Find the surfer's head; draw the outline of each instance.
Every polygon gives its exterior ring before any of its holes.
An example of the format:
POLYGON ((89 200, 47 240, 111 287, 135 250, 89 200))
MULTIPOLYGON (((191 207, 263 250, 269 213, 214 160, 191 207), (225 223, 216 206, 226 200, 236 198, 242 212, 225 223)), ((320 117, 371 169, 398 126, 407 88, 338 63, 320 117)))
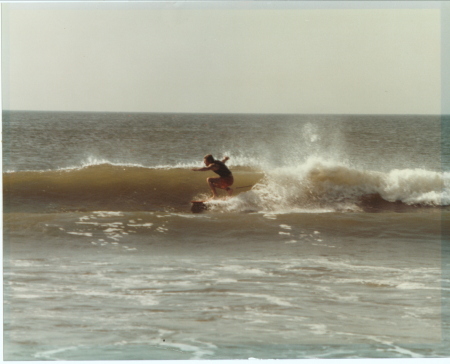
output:
POLYGON ((208 165, 214 163, 215 160, 214 159, 212 155, 210 154, 209 154, 204 157, 204 161, 205 165, 208 165))

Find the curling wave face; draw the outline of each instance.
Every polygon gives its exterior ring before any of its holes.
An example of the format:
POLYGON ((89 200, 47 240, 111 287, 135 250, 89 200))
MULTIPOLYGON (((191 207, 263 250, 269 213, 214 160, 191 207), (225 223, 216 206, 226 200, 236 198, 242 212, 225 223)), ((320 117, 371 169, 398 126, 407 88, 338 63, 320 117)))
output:
POLYGON ((318 158, 310 158, 306 163, 292 168, 285 167, 272 170, 266 173, 264 178, 249 192, 241 195, 235 200, 228 203, 227 209, 250 209, 277 212, 291 212, 297 210, 304 212, 311 211, 360 211, 375 212, 387 210, 404 211, 409 211, 416 208, 433 207, 441 207, 450 205, 450 173, 442 173, 420 169, 392 170, 388 172, 369 171, 352 168, 344 165, 325 161, 318 158))
MULTIPOLYGON (((235 178, 235 199, 210 202, 210 210, 239 212, 244 211, 285 212, 300 211, 304 212, 357 210, 370 211, 394 210, 400 211, 426 207, 450 206, 450 174, 418 169, 393 170, 384 172, 362 170, 317 158, 310 158, 305 163, 294 166, 260 170, 249 167, 232 167, 235 178)), ((96 165, 92 164, 78 168, 60 170, 7 172, 3 174, 5 205, 5 211, 71 211, 75 210, 90 211, 100 210, 111 211, 188 211, 189 201, 209 197, 209 190, 205 180, 211 174, 193 172, 188 168, 157 168, 104 163, 96 165)))
MULTIPOLYGON (((77 210, 86 211, 104 210, 109 211, 183 211, 192 199, 207 190, 205 181, 206 175, 201 173, 195 173, 188 169, 178 168, 169 169, 165 168, 151 168, 132 166, 123 166, 107 164, 101 164, 78 168, 48 171, 24 171, 3 173, 5 210, 35 212, 52 211, 56 212, 77 210)), ((261 173, 253 172, 249 169, 237 170, 241 182, 247 185, 254 185, 261 177, 261 173)))

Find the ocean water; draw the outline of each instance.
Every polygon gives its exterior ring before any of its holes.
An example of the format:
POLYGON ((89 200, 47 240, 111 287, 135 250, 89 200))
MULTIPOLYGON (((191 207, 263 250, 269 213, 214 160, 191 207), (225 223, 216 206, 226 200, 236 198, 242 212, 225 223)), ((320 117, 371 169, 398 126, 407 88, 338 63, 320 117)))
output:
POLYGON ((222 359, 273 358, 374 358, 449 357, 450 211, 450 120, 440 116, 328 115, 226 115, 25 112, 3 112, 4 285, 4 360, 222 359), (203 155, 211 153, 218 158, 227 157, 235 178, 233 198, 208 202, 206 211, 192 214, 190 201, 210 196, 206 180, 212 172, 194 172, 190 169, 202 166, 203 155))

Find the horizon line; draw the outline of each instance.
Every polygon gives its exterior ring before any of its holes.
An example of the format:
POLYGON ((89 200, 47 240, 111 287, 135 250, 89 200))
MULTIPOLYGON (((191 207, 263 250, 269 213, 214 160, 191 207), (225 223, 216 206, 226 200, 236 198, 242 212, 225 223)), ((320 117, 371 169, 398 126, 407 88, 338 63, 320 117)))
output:
POLYGON ((377 115, 414 116, 450 116, 450 113, 387 113, 331 113, 327 112, 322 113, 320 112, 316 113, 300 112, 297 113, 293 112, 288 112, 284 113, 280 112, 193 112, 187 111, 183 112, 178 111, 174 112, 166 111, 119 111, 115 110, 109 111, 75 110, 36 110, 14 109, 2 109, 2 112, 28 112, 69 113, 96 113, 139 114, 169 114, 192 115, 244 115, 339 115, 366 116, 377 115))

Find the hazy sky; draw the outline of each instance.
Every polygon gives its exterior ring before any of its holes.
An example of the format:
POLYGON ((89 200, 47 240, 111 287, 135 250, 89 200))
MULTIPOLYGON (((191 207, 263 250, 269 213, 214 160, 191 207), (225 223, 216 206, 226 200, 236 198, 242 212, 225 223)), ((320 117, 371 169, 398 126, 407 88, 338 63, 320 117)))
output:
POLYGON ((296 5, 284 3, 260 4, 189 3, 174 2, 146 4, 123 4, 99 3, 95 5, 69 4, 2 4, 3 70, 3 108, 18 110, 63 110, 153 112, 347 113, 441 113, 441 33, 439 8, 396 8, 384 9, 379 5, 326 8, 323 2, 296 5))

